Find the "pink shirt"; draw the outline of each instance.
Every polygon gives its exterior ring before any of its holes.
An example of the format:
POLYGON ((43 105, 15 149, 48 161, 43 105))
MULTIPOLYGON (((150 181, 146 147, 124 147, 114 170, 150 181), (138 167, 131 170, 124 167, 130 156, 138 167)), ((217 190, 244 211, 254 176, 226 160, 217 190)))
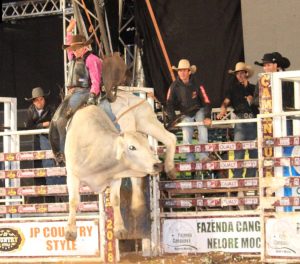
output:
MULTIPOLYGON (((88 69, 91 81, 91 85, 90 92, 99 95, 101 92, 100 88, 101 84, 102 66, 102 62, 100 58, 93 54, 90 54, 86 59, 85 63, 87 68, 88 69)), ((72 34, 69 32, 67 32, 66 41, 67 45, 71 43, 72 34)), ((73 51, 69 50, 67 52, 68 59, 71 60, 75 57, 73 51)))

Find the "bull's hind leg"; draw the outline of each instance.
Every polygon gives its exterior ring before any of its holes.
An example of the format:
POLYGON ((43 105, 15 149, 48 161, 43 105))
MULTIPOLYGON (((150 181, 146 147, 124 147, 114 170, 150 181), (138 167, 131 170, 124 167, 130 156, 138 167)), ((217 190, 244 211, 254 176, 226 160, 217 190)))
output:
POLYGON ((120 199, 120 190, 122 182, 122 179, 118 179, 113 181, 110 187, 110 198, 114 213, 114 233, 116 237, 120 239, 125 237, 127 234, 127 230, 125 227, 122 215, 121 216, 120 199))
POLYGON ((68 189, 69 195, 69 211, 68 224, 66 229, 65 236, 66 240, 76 240, 77 235, 76 220, 76 212, 79 202, 79 197, 80 199, 79 192, 79 179, 76 177, 72 177, 74 176, 70 174, 72 173, 68 173, 67 182, 68 189))
POLYGON ((146 206, 145 205, 145 199, 143 187, 143 180, 144 182, 145 178, 139 178, 133 177, 131 178, 132 188, 132 195, 131 206, 132 212, 134 217, 137 217, 142 214, 145 213, 146 206))
POLYGON ((176 172, 174 163, 174 159, 176 147, 176 136, 165 129, 163 125, 158 121, 155 115, 153 115, 153 118, 147 117, 147 125, 139 124, 137 128, 137 131, 144 133, 153 137, 157 140, 162 143, 166 146, 166 152, 165 156, 164 167, 165 171, 170 179, 175 179, 176 177, 176 172))

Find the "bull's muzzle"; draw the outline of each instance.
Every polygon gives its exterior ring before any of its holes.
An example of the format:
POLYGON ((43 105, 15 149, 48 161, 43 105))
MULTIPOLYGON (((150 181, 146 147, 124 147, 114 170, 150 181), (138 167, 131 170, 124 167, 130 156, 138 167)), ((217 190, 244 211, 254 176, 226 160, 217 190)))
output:
POLYGON ((161 163, 156 163, 153 165, 154 171, 158 173, 163 171, 163 164, 161 163))

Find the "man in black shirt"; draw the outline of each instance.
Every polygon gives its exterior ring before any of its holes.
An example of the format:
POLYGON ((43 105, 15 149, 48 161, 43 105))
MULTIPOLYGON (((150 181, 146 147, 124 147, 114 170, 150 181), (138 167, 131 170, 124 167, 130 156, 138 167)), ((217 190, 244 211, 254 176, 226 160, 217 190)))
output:
MULTIPOLYGON (((251 67, 243 62, 238 62, 235 67, 235 70, 229 70, 229 74, 234 74, 236 78, 234 84, 230 87, 225 96, 225 98, 221 106, 221 111, 217 118, 220 119, 227 113, 227 108, 230 104, 233 108, 235 114, 239 120, 240 119, 255 118, 258 112, 258 108, 253 104, 253 98, 255 87, 256 86, 252 84, 247 80, 253 75, 253 71, 251 67)), ((257 134, 257 128, 256 123, 252 122, 250 123, 239 123, 235 124, 234 131, 234 141, 256 140, 257 134)), ((256 177, 256 168, 251 168, 247 170, 245 177, 256 177)), ((244 150, 235 151, 235 159, 244 159, 245 152, 244 150)), ((241 178, 243 173, 243 169, 235 169, 233 178, 241 178)), ((249 158, 253 159, 257 158, 257 150, 249 150, 249 158)))
MULTIPOLYGON (((178 72, 178 77, 171 85, 168 92, 167 101, 168 116, 171 120, 175 120, 175 109, 179 109, 181 113, 184 117, 181 122, 203 122, 204 125, 198 126, 198 140, 200 144, 208 143, 208 133, 207 126, 211 126, 211 108, 210 101, 206 93, 204 86, 197 83, 197 82, 193 75, 196 71, 196 65, 191 66, 189 60, 183 59, 179 61, 178 67, 173 66, 172 69, 178 72)), ((186 127, 182 127, 183 137, 183 144, 192 144, 194 129, 191 125, 186 127)), ((191 162, 195 160, 195 157, 193 153, 188 153, 186 156, 186 161, 191 162)), ((208 158, 208 153, 200 153, 200 160, 204 160, 208 158)))
MULTIPOLYGON (((32 98, 25 98, 25 100, 31 102, 31 103, 27 110, 27 115, 26 119, 24 123, 26 129, 30 130, 34 129, 38 129, 49 128, 50 122, 54 113, 54 108, 46 103, 46 98, 51 92, 45 93, 41 87, 37 87, 32 89, 32 98)), ((51 150, 51 146, 48 138, 48 134, 35 134, 34 137, 34 150, 51 150)), ((48 178, 40 177, 34 178, 34 183, 37 185, 65 184, 65 177, 58 177, 46 177, 48 178)), ((34 160, 34 168, 45 168, 54 167, 55 164, 53 159, 45 159, 41 160, 34 160)))

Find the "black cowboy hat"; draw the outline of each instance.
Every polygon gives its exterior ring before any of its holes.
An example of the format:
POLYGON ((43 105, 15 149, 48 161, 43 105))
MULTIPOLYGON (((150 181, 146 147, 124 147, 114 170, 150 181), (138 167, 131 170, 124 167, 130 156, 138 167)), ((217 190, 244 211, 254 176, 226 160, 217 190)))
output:
POLYGON ((279 58, 273 55, 275 54, 271 53, 266 53, 261 60, 263 61, 261 62, 255 61, 254 64, 261 66, 262 66, 266 63, 277 63, 277 58, 279 58))
POLYGON ((276 58, 277 56, 277 60, 279 62, 277 63, 279 67, 283 69, 283 70, 289 67, 290 66, 290 62, 288 58, 284 57, 278 52, 273 52, 273 54, 276 58))
POLYGON ((276 63, 278 66, 279 67, 283 69, 283 70, 289 67, 290 66, 290 62, 288 58, 284 57, 278 52, 271 52, 273 53, 268 53, 264 54, 263 59, 262 57, 262 62, 255 61, 254 63, 257 65, 262 66, 266 63, 276 63))
POLYGON ((92 39, 86 40, 85 36, 79 34, 77 35, 73 35, 71 41, 71 43, 67 45, 63 45, 62 48, 65 49, 76 50, 85 46, 87 46, 91 44, 93 40, 92 39))

